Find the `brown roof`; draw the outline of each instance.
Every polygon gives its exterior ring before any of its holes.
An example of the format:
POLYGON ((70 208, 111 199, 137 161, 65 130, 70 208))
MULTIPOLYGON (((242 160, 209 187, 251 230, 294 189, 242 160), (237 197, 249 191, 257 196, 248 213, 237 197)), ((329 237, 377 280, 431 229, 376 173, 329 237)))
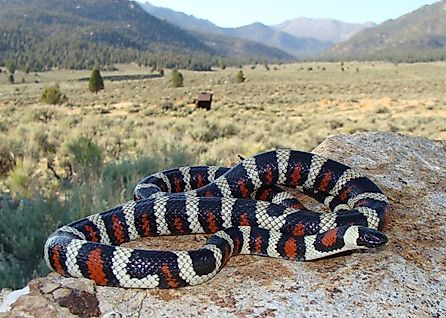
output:
POLYGON ((212 94, 210 93, 200 93, 198 97, 198 101, 211 101, 212 99, 212 94))

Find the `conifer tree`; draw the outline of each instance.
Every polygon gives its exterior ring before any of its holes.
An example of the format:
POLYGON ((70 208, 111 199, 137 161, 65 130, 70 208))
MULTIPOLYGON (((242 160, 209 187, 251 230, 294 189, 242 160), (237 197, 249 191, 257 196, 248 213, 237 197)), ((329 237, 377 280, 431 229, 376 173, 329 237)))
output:
POLYGON ((88 87, 90 91, 96 93, 99 91, 104 89, 104 84, 103 79, 98 69, 94 68, 90 77, 88 87))
POLYGON ((246 78, 245 78, 242 70, 239 70, 239 71, 236 76, 236 83, 242 83, 244 82, 246 78))
POLYGON ((173 69, 171 75, 171 81, 172 87, 182 87, 183 85, 183 78, 184 80, 182 73, 180 73, 177 69, 173 69))
POLYGON ((13 61, 9 60, 8 62, 7 60, 5 67, 6 65, 6 68, 10 74, 14 74, 17 68, 15 63, 13 61))

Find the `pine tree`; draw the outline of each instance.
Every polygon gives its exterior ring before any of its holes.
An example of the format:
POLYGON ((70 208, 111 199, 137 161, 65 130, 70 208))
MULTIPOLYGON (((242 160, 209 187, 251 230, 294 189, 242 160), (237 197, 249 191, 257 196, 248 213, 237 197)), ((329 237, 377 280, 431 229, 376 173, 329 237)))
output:
POLYGON ((13 61, 9 60, 8 62, 7 60, 5 67, 6 65, 6 69, 10 72, 8 73, 14 74, 17 68, 15 63, 13 61))
POLYGON ((90 77, 88 87, 90 91, 96 93, 99 91, 104 89, 104 84, 103 79, 98 69, 94 68, 90 77))
POLYGON ((184 80, 182 73, 180 73, 177 69, 173 69, 171 75, 171 82, 172 86, 176 88, 177 87, 182 87, 183 85, 183 78, 184 80))
POLYGON ((239 71, 236 76, 236 83, 242 83, 244 82, 246 78, 245 78, 242 70, 239 70, 239 71))

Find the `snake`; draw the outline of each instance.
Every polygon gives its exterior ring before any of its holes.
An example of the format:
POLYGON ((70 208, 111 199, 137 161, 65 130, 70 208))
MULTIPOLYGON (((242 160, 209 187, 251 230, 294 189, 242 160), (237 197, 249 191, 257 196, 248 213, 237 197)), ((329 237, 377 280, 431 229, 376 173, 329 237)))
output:
POLYGON ((158 172, 142 179, 135 188, 132 200, 103 212, 97 213, 63 226, 48 237, 44 247, 44 259, 50 269, 66 277, 86 278, 94 281, 97 285, 127 288, 176 288, 197 285, 208 281, 218 274, 232 256, 246 254, 280 258, 297 261, 308 261, 321 259, 353 250, 378 248, 387 243, 388 239, 384 232, 390 222, 390 208, 388 199, 379 187, 362 173, 343 164, 316 154, 290 149, 280 149, 261 153, 240 161, 232 167, 204 166, 187 166, 158 172), (139 238, 166 235, 186 235, 205 232, 211 234, 200 249, 185 251, 172 251, 128 248, 120 245, 139 238), (299 190, 326 206, 322 211, 311 211, 295 198, 294 192, 299 190))

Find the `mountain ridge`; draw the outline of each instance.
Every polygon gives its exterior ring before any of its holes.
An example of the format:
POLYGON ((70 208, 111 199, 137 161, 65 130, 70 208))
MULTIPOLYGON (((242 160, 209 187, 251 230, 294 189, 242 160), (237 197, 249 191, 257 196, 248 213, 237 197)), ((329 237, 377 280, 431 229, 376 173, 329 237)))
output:
POLYGON ((222 34, 241 38, 261 43, 268 46, 275 47, 299 58, 305 58, 317 56, 328 48, 333 45, 331 42, 321 41, 307 37, 303 37, 299 38, 289 34, 257 22, 248 25, 235 28, 226 28, 220 27, 205 19, 200 19, 190 15, 167 8, 159 7, 153 5, 147 2, 143 3, 138 4, 149 13, 154 15, 169 22, 177 25, 186 30, 191 30, 202 33, 204 30, 208 33, 222 34))
POLYGON ((324 54, 324 58, 333 58, 338 59, 342 58, 353 59, 378 59, 408 62, 439 60, 446 60, 446 1, 444 0, 430 5, 425 5, 415 10, 396 19, 391 19, 384 22, 375 28, 363 30, 344 43, 339 43, 324 54))
POLYGON ((238 64, 242 61, 291 60, 292 56, 280 50, 241 40, 233 41, 238 47, 246 48, 231 51, 231 47, 226 47, 227 39, 214 38, 211 46, 207 37, 191 33, 149 14, 134 1, 122 0, 77 0, 76 2, 51 0, 0 0, 0 53, 0 64, 4 64, 8 61, 13 61, 24 70, 42 70, 57 67, 77 69, 116 63, 136 62, 140 64, 164 67, 175 67, 197 69, 209 69, 215 62, 217 58, 223 58, 233 64, 238 64), (225 54, 220 53, 224 48, 225 54))
POLYGON ((274 26, 274 28, 298 37, 311 37, 321 41, 326 41, 336 43, 348 40, 351 37, 358 32, 366 28, 372 28, 378 25, 372 22, 358 23, 349 23, 334 19, 318 19, 302 17, 297 17, 297 18, 285 21, 274 26))

